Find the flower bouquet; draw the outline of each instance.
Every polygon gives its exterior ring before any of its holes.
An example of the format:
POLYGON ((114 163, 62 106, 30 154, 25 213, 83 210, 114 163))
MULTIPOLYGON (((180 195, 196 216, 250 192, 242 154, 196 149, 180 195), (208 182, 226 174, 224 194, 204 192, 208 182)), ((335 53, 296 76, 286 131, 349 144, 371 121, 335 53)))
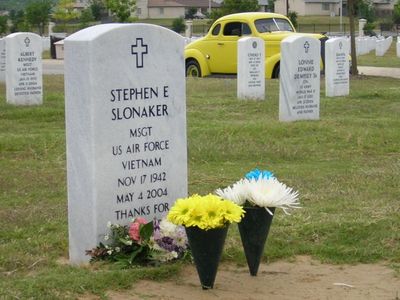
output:
POLYGON ((175 225, 164 219, 160 221, 155 219, 155 220, 148 222, 141 216, 132 220, 127 226, 123 226, 109 222, 106 226, 110 229, 110 233, 104 236, 104 243, 100 243, 96 248, 86 251, 87 255, 91 255, 91 261, 106 260, 118 263, 125 267, 136 265, 146 265, 150 264, 154 265, 181 258, 185 256, 187 252, 188 244, 184 227, 175 225))
POLYGON ((276 208, 280 208, 288 215, 290 209, 299 208, 298 192, 293 190, 277 180, 272 172, 255 169, 245 175, 245 177, 234 184, 224 189, 218 189, 216 192, 221 198, 229 200, 239 205, 243 206, 246 212, 245 216, 238 225, 249 269, 252 276, 256 276, 272 220, 276 208))
POLYGON ((239 222, 244 214, 244 210, 239 206, 230 201, 224 200, 217 196, 210 194, 206 196, 194 195, 190 197, 177 200, 169 212, 167 219, 177 225, 181 225, 185 226, 189 244, 203 290, 213 288, 218 266, 230 222, 239 222))

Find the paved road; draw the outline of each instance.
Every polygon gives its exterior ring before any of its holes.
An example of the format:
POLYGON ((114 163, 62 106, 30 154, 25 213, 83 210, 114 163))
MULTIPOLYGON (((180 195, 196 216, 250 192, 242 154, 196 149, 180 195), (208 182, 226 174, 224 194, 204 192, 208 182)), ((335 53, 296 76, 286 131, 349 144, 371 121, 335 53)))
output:
POLYGON ((44 59, 43 62, 43 73, 48 75, 59 74, 64 74, 64 61, 62 60, 48 59, 44 59))
MULTIPOLYGON (((376 67, 372 67, 358 66, 359 74, 374 76, 383 76, 387 77, 400 78, 400 68, 388 68, 376 67)), ((43 74, 64 74, 64 60, 44 59, 43 62, 43 74)))
POLYGON ((400 80, 400 68, 392 68, 374 67, 358 66, 359 75, 360 74, 361 74, 373 76, 382 76, 386 77, 399 78, 400 80))

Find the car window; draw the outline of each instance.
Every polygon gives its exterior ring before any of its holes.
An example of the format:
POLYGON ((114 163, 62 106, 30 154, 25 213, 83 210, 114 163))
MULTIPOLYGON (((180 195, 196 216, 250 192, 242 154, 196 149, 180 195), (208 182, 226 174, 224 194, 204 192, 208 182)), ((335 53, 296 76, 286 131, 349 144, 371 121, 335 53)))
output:
POLYGON ((213 35, 215 36, 219 34, 221 28, 221 24, 217 24, 213 29, 212 31, 212 35, 213 35))
POLYGON ((282 19, 276 18, 274 19, 280 31, 294 31, 290 23, 285 19, 282 19))
POLYGON ((240 22, 231 22, 226 24, 223 31, 223 35, 228 36, 236 36, 247 35, 251 34, 251 30, 248 24, 240 22))
POLYGON ((255 21, 255 26, 258 32, 261 33, 279 31, 294 31, 290 23, 285 19, 274 18, 270 18, 268 19, 259 19, 255 21))

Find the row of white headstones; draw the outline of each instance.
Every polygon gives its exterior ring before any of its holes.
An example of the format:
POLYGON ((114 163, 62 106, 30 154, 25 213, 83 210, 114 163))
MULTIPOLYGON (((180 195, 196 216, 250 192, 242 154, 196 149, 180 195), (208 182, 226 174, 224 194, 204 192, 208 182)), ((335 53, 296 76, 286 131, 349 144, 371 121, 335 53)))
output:
MULTIPOLYGON (((355 41, 356 41, 356 52, 357 56, 367 54, 374 50, 376 56, 384 56, 389 49, 393 41, 392 35, 386 38, 382 36, 378 37, 357 37, 355 41)), ((398 37, 396 47, 397 56, 400 57, 400 40, 398 37)))
MULTIPOLYGON (((65 103, 67 152, 68 210, 70 262, 81 263, 89 261, 84 251, 94 247, 100 242, 107 231, 107 222, 125 225, 133 218, 140 216, 150 220, 164 217, 176 199, 187 196, 186 85, 183 37, 162 27, 145 24, 106 24, 88 28, 78 32, 65 39, 65 103)), ((279 117, 283 122, 306 119, 319 119, 320 75, 320 41, 309 37, 290 37, 282 42, 281 49, 279 117)), ((5 37, 7 101, 14 104, 42 104, 42 69, 40 36, 29 33, 18 33, 5 37)), ((244 83, 246 93, 252 94, 252 89, 264 84, 259 76, 266 76, 258 68, 264 67, 263 58, 264 41, 249 39, 239 42, 239 58, 238 85, 244 83), (248 70, 243 74, 243 63, 248 70)), ((334 75, 326 85, 331 87, 332 95, 348 95, 348 42, 341 39, 334 39, 326 44, 325 72, 334 75)))
MULTIPOLYGON (((317 39, 306 36, 301 37, 296 36, 284 39, 281 44, 280 85, 279 120, 284 121, 292 121, 304 119, 319 119, 320 80, 321 42, 317 39)), ((264 39, 253 37, 246 37, 239 40, 238 45, 238 76, 237 95, 239 99, 265 100, 265 52, 264 39)), ((327 97, 344 96, 349 94, 349 40, 344 38, 333 38, 326 41, 324 57, 326 93, 327 97)))

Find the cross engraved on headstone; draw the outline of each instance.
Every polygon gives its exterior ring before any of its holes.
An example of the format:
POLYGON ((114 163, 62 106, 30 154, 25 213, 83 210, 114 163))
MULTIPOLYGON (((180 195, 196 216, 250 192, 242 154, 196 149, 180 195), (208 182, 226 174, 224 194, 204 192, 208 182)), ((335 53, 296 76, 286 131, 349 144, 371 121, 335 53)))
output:
POLYGON ((342 42, 339 42, 339 46, 340 50, 342 50, 343 44, 342 42))
POLYGON ((29 48, 30 41, 29 37, 26 37, 24 41, 24 42, 27 48, 28 46, 29 48))
POLYGON ((307 40, 304 44, 305 53, 308 53, 310 46, 309 42, 307 40))
POLYGON ((143 38, 136 38, 136 42, 135 44, 131 46, 132 55, 135 55, 136 59, 136 67, 139 68, 143 68, 144 54, 148 54, 148 45, 145 45, 143 42, 143 38), (134 50, 137 48, 137 51, 134 50))

